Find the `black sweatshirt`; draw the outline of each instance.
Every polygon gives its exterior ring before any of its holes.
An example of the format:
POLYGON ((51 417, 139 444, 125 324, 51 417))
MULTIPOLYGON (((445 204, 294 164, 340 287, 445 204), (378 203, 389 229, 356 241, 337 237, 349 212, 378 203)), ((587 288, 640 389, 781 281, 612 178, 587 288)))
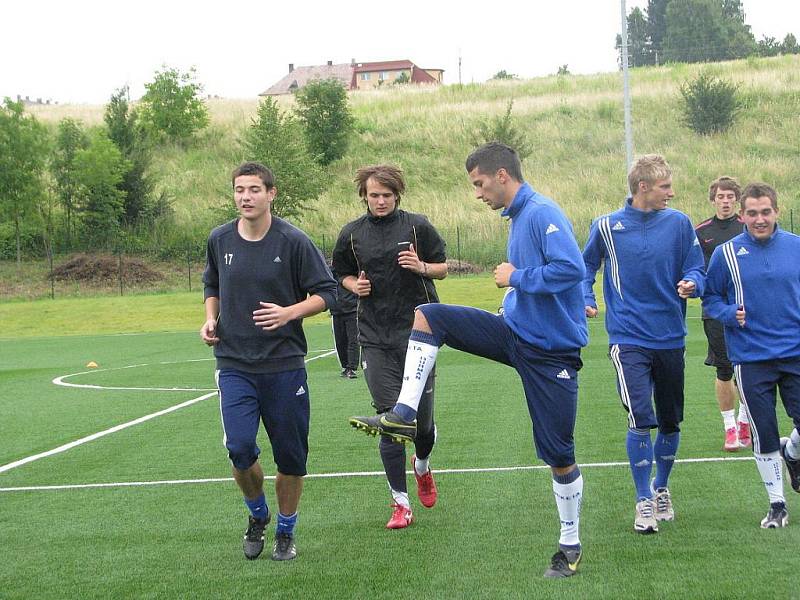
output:
POLYGON ((264 331, 253 322, 252 311, 261 308, 258 302, 268 302, 283 306, 293 305, 315 294, 323 298, 327 308, 336 302, 336 284, 320 252, 303 231, 273 215, 271 225, 266 235, 259 241, 247 241, 238 234, 236 219, 214 229, 208 239, 205 270, 203 276, 205 298, 216 297, 220 299, 220 314, 217 326, 217 336, 221 339, 214 349, 218 368, 233 368, 248 372, 277 372, 302 368, 307 350, 307 343, 302 327, 302 320, 294 320, 274 331, 264 331))

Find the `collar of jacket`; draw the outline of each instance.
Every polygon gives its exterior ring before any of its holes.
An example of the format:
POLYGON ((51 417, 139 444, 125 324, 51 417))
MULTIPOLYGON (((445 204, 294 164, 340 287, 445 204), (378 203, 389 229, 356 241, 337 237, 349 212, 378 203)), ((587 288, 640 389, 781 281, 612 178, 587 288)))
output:
POLYGON ((756 239, 744 225, 744 232, 751 242, 763 246, 769 245, 775 238, 778 234, 780 230, 779 226, 776 222, 775 228, 770 237, 763 241, 756 239))
POLYGON ((625 216, 635 221, 644 221, 655 217, 660 213, 666 212, 667 208, 658 210, 644 211, 633 206, 632 204, 633 196, 628 196, 625 201, 624 210, 625 216))
POLYGON ((375 216, 367 210, 367 217, 370 223, 381 224, 387 224, 393 222, 398 218, 400 210, 399 207, 396 206, 395 210, 391 213, 383 217, 379 217, 375 216))
POLYGON ((535 193, 534 191, 528 183, 523 181, 514 198, 508 208, 504 209, 501 213, 501 216, 506 217, 513 218, 521 211, 527 200, 533 197, 535 193))

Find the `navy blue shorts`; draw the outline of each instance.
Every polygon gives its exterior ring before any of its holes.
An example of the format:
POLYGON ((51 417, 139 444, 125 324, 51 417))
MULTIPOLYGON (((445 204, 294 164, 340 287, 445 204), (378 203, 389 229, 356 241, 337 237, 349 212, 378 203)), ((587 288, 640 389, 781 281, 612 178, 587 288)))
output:
POLYGON ((800 429, 800 356, 795 358, 746 363, 734 367, 741 399, 746 408, 752 430, 754 452, 765 454, 779 450, 780 440, 776 410, 776 392, 779 391, 786 412, 793 421, 794 427, 800 429))
POLYGON ((538 457, 552 467, 566 467, 575 463, 574 442, 573 435, 577 410, 578 380, 577 372, 582 366, 579 349, 561 353, 547 352, 537 348, 523 340, 507 325, 502 316, 474 308, 441 304, 426 304, 418 307, 428 322, 435 338, 442 344, 513 367, 520 375, 533 428, 533 437, 538 457))
POLYGON ((256 440, 259 427, 259 421, 263 422, 272 447, 273 458, 279 472, 286 475, 302 476, 306 474, 310 409, 306 369, 302 368, 278 373, 249 373, 234 369, 222 369, 216 372, 220 398, 220 406, 224 437, 224 444, 234 467, 239 470, 247 470, 256 461, 260 453, 256 440))
POLYGON ((617 372, 617 388, 623 406, 628 413, 628 428, 646 429, 657 428, 663 433, 668 434, 680 431, 679 424, 683 421, 684 399, 684 348, 672 349, 650 349, 635 345, 612 344, 609 348, 609 357, 617 372))

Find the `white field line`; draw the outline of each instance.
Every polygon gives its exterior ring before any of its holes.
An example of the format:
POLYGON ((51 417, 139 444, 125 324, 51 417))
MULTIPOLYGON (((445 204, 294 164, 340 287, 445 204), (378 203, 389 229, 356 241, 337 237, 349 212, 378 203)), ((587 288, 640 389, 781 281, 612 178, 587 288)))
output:
MULTIPOLYGON (((137 487, 189 484, 204 484, 209 483, 232 482, 232 477, 214 478, 125 482, 54 485, 44 486, 0 487, 0 492, 41 491, 100 488, 137 487)), ((550 469, 547 465, 526 465, 519 466, 451 469, 432 469, 434 474, 465 474, 506 472, 540 470, 550 469)), ((385 476, 384 471, 363 471, 361 472, 322 473, 306 475, 307 479, 318 479, 385 476)), ((677 459, 678 463, 712 463, 753 460, 752 456, 744 457, 717 457, 677 459)), ((628 467, 630 463, 626 462, 605 462, 580 464, 580 469, 593 468, 628 467)), ((265 476, 266 480, 274 480, 275 476, 265 476)), ((406 471, 407 475, 411 475, 413 471, 406 471)))
MULTIPOLYGON (((37 454, 0 466, 0 474, 28 463, 50 456, 61 453, 80 445, 164 415, 217 395, 217 390, 213 388, 211 392, 184 402, 174 405, 162 410, 87 436, 41 453, 37 454)), ((58 377, 52 381, 57 385, 90 389, 109 390, 136 390, 159 391, 210 391, 201 389, 188 388, 142 388, 106 387, 93 385, 73 384, 63 382, 64 378, 82 374, 99 372, 95 370, 58 377)), ((306 363, 336 353, 334 349, 305 360, 306 363)), ((150 366, 146 364, 115 368, 103 369, 104 371, 117 370, 137 367, 150 366)), ((172 361, 157 364, 174 364, 178 362, 196 362, 192 361, 172 361)))

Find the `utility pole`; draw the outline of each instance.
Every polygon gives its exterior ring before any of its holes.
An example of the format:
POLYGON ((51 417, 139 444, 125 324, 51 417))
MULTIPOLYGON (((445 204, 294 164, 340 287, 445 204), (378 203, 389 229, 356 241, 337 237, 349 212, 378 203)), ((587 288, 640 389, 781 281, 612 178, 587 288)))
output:
POLYGON ((461 67, 462 63, 461 49, 459 47, 458 66, 458 76, 459 88, 461 87, 462 81, 461 67))
POLYGON ((621 0, 621 34, 622 46, 621 48, 622 56, 624 111, 625 142, 626 146, 626 175, 629 170, 633 162, 633 140, 631 116, 631 104, 629 79, 628 58, 627 21, 626 0, 621 0))

